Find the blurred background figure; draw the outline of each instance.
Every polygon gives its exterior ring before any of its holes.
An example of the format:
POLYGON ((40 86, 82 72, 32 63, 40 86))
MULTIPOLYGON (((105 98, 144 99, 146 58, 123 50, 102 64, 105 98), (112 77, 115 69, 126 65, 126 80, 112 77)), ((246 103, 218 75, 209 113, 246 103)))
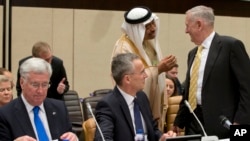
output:
MULTIPOLYGON (((53 72, 52 71, 52 75, 50 79, 50 86, 48 90, 47 97, 62 100, 63 98, 63 94, 69 90, 69 85, 65 68, 61 59, 53 55, 49 44, 45 42, 39 41, 33 45, 32 52, 32 56, 29 56, 20 60, 19 62, 19 66, 26 60, 32 57, 37 57, 43 59, 49 63, 51 64, 53 72)), ((20 74, 19 69, 18 67, 17 78, 16 87, 17 91, 17 95, 20 96, 22 91, 20 84, 20 74)))
MULTIPOLYGON (((168 114, 169 106, 169 98, 171 97, 178 96, 179 94, 177 90, 175 79, 169 76, 166 76, 165 82, 166 80, 166 85, 164 93, 164 101, 166 101, 165 104, 167 104, 163 107, 165 107, 163 111, 163 115, 166 115, 165 120, 166 118, 164 125, 164 132, 166 132, 172 128, 168 128, 167 126, 169 126, 169 121, 168 117, 169 119, 167 112, 168 114)), ((171 126, 173 123, 174 122, 171 122, 171 126)), ((171 119, 173 116, 172 114, 171 119)), ((173 112, 173 111, 174 110, 170 111, 173 112)))
POLYGON ((166 77, 170 77, 174 79, 175 83, 177 88, 178 94, 183 95, 184 91, 184 85, 183 87, 184 83, 183 85, 179 80, 178 75, 178 69, 179 65, 177 64, 175 64, 172 69, 171 69, 168 71, 166 71, 166 77))
POLYGON ((11 84, 12 88, 13 88, 15 84, 14 83, 14 79, 13 75, 8 69, 4 68, 1 67, 0 70, 0 75, 5 75, 11 82, 11 84))
POLYGON ((12 91, 13 89, 12 82, 8 77, 4 75, 0 75, 0 107, 1 107, 7 104, 13 99, 13 95, 12 91))

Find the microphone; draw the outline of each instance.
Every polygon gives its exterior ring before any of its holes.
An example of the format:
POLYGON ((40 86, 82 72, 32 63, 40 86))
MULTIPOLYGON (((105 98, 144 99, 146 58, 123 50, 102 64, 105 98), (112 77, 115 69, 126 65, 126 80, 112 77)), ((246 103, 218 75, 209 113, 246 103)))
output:
POLYGON ((220 118, 220 122, 223 126, 229 130, 230 130, 230 125, 232 125, 232 124, 228 119, 228 118, 223 115, 222 115, 218 118, 220 118))
POLYGON ((103 141, 105 141, 103 134, 97 121, 96 120, 95 116, 94 115, 90 104, 89 103, 88 101, 86 104, 88 109, 90 112, 95 122, 98 129, 98 131, 99 131, 103 141))
POLYGON ((201 128, 204 135, 204 137, 202 137, 201 141, 219 141, 218 137, 216 136, 207 136, 207 133, 205 131, 203 126, 200 121, 196 115, 193 111, 188 101, 186 99, 184 102, 187 107, 189 110, 192 115, 193 113, 193 115, 201 128))

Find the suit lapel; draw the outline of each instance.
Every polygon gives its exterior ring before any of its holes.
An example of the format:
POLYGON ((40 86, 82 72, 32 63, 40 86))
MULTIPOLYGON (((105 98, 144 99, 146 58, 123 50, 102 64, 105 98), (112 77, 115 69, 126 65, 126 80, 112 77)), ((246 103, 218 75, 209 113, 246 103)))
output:
POLYGON ((15 111, 14 112, 15 116, 19 122, 21 128, 22 126, 24 131, 27 135, 28 135, 34 138, 36 138, 35 134, 35 130, 34 132, 31 122, 32 119, 29 118, 28 113, 24 104, 20 96, 17 101, 17 102, 14 107, 15 107, 15 111))
POLYGON ((136 134, 134 132, 134 129, 131 116, 130 111, 127 104, 125 100, 118 89, 117 88, 117 87, 114 89, 116 97, 120 104, 120 106, 124 115, 126 121, 127 121, 132 133, 134 134, 132 135, 136 134))
POLYGON ((210 74, 213 67, 215 63, 221 49, 219 38, 219 35, 216 33, 212 41, 208 55, 206 62, 205 68, 204 70, 203 83, 203 87, 204 87, 208 78, 209 74, 210 74))
POLYGON ((57 111, 55 109, 48 100, 49 99, 45 99, 44 104, 44 106, 46 113, 49 127, 52 138, 53 139, 58 138, 56 137, 60 136, 59 130, 60 131, 57 127, 61 127, 55 124, 59 123, 55 120, 61 118, 56 116, 60 116, 57 113, 57 111))

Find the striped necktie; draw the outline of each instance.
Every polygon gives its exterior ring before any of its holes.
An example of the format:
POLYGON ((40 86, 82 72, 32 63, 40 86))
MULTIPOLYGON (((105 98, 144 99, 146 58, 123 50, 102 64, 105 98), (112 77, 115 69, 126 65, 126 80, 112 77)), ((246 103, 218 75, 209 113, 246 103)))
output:
POLYGON ((49 140, 44 127, 42 122, 39 116, 39 112, 40 108, 37 106, 36 105, 33 109, 34 115, 34 121, 36 128, 37 133, 39 140, 40 141, 49 141, 49 140))
POLYGON ((191 71, 189 93, 189 102, 191 106, 192 110, 194 110, 195 109, 197 105, 197 101, 196 97, 197 89, 198 79, 199 69, 201 61, 201 54, 203 47, 204 46, 199 46, 194 60, 193 63, 192 71, 191 71))

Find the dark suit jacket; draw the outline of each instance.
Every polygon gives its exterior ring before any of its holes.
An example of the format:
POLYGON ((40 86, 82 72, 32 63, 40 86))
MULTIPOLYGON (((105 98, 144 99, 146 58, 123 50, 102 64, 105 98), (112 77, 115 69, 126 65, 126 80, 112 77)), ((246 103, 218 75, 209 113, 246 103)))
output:
MULTIPOLYGON (((242 42, 234 38, 226 36, 221 36, 216 33, 212 41, 205 66, 202 88, 202 106, 204 122, 204 128, 208 135, 216 135, 220 138, 229 138, 229 131, 220 124, 219 116, 222 115, 226 116, 231 122, 237 122, 241 124, 250 124, 250 86, 249 88, 250 80, 250 61, 248 55, 242 42)), ((180 107, 181 106, 175 121, 176 126, 183 127, 190 123, 191 115, 182 100, 180 107)), ((188 70, 186 76, 186 89, 183 101, 184 100, 188 100, 188 93, 190 82, 190 70, 193 61, 198 48, 195 48, 189 52, 188 59, 188 70)))
MULTIPOLYGON (((134 129, 129 109, 127 104, 117 87, 115 87, 113 92, 104 97, 97 105, 96 109, 96 113, 95 113, 97 121, 98 122, 103 133, 106 141, 133 141, 135 136, 134 129)), ((157 126, 157 122, 153 121, 153 118, 147 97, 144 92, 137 92, 137 97, 140 109, 146 124, 148 137, 149 141, 158 141, 162 133, 158 130, 157 126)), ((102 139, 98 131, 98 129, 96 133, 95 141, 102 141, 102 139)))
MULTIPOLYGON (((32 125, 25 106, 21 98, 22 97, 18 97, 5 106, 0 108, 0 141, 9 141, 13 140, 18 137, 25 135, 28 135, 36 139, 35 134, 32 125)), ((63 133, 67 132, 72 131, 72 127, 70 122, 68 118, 68 113, 65 105, 63 101, 56 100, 54 99, 46 98, 44 102, 44 108, 45 108, 49 126, 52 138, 53 139, 59 139, 59 138, 63 133)))
MULTIPOLYGON (((63 95, 58 93, 57 91, 57 87, 61 80, 65 77, 66 79, 64 82, 64 83, 66 86, 65 91, 63 92, 67 92, 69 89, 69 84, 67 78, 67 76, 63 63, 63 61, 59 58, 53 55, 51 63, 52 69, 53 70, 52 75, 50 79, 50 88, 48 90, 47 97, 51 98, 58 99, 62 100, 63 99, 63 95)), ((19 74, 20 65, 26 60, 32 57, 33 56, 29 56, 29 57, 24 58, 19 61, 19 66, 17 74, 17 81, 16 85, 17 95, 20 96, 22 91, 20 84, 20 72, 19 74)))

